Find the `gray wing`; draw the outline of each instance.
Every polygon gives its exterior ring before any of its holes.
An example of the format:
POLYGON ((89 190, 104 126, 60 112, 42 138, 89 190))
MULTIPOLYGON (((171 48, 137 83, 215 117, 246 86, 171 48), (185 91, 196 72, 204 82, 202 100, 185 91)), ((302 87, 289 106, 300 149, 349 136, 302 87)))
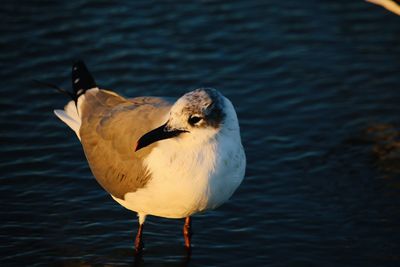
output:
POLYGON ((165 98, 151 97, 141 97, 128 100, 112 92, 104 90, 100 90, 96 92, 87 92, 82 107, 80 135, 85 154, 92 172, 102 187, 113 196, 122 199, 127 192, 133 192, 140 188, 144 187, 151 177, 143 165, 143 160, 146 156, 153 149, 154 144, 135 152, 136 141, 143 135, 164 123, 162 120, 168 113, 172 104, 171 100, 165 98))

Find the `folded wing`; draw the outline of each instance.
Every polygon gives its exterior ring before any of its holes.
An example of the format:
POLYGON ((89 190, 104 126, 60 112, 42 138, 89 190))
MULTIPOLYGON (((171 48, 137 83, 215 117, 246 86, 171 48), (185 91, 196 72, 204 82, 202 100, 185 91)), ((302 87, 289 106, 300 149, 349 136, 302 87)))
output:
POLYGON ((143 164, 143 160, 146 156, 153 149, 154 145, 148 147, 135 153, 135 148, 137 140, 144 134, 164 123, 172 103, 168 99, 153 97, 141 97, 128 100, 112 92, 100 89, 87 91, 81 109, 81 126, 79 132, 84 151, 92 171, 97 180, 104 189, 115 197, 122 199, 127 192, 134 192, 140 188, 144 187, 151 177, 143 164))

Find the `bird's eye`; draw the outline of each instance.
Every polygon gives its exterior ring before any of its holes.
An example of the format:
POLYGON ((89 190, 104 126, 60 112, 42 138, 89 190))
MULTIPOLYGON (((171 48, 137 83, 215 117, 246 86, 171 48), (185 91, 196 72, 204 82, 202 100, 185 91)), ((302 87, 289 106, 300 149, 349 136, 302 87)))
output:
POLYGON ((190 116, 188 120, 188 122, 190 125, 194 125, 201 121, 202 119, 201 117, 194 115, 195 116, 190 116))

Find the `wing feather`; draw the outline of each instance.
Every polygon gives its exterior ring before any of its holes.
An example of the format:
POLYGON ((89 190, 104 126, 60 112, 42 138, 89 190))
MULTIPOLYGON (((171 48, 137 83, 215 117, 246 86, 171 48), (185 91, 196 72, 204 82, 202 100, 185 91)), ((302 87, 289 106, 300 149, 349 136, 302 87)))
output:
POLYGON ((85 100, 82 106, 82 122, 80 130, 81 141, 90 167, 97 180, 103 188, 115 197, 123 199, 126 192, 134 192, 138 189, 144 187, 151 177, 143 163, 143 159, 150 153, 154 146, 150 146, 137 152, 134 151, 135 145, 138 139, 144 134, 164 123, 172 103, 169 99, 154 97, 141 97, 128 100, 112 92, 104 90, 99 90, 94 92, 88 91, 85 95, 85 100))

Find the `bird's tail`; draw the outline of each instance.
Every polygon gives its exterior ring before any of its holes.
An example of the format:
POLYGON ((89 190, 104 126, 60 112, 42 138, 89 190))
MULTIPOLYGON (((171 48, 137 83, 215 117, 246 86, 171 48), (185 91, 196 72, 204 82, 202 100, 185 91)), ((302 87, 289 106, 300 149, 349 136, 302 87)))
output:
POLYGON ((78 61, 73 64, 72 71, 72 85, 73 91, 71 92, 63 89, 51 84, 40 82, 42 84, 53 88, 66 95, 70 97, 71 99, 64 108, 64 110, 58 109, 54 110, 55 115, 65 123, 73 130, 74 130, 80 140, 79 130, 81 125, 81 106, 84 100, 84 96, 87 91, 91 89, 98 89, 94 79, 88 70, 84 62, 82 61, 78 61))

